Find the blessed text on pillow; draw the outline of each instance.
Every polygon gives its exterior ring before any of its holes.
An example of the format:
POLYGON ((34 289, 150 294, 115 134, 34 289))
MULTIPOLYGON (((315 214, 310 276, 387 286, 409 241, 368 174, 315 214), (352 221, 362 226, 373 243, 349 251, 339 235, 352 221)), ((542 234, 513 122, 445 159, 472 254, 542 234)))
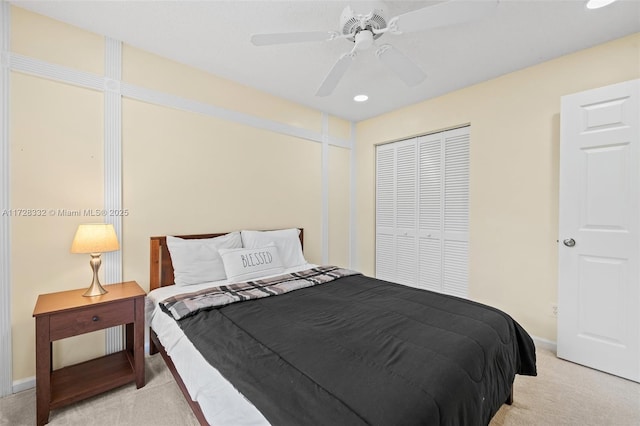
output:
POLYGON ((222 249, 219 251, 222 259, 227 277, 229 281, 244 281, 283 273, 285 269, 280 258, 278 248, 272 244, 267 246, 258 248, 226 249, 222 249))

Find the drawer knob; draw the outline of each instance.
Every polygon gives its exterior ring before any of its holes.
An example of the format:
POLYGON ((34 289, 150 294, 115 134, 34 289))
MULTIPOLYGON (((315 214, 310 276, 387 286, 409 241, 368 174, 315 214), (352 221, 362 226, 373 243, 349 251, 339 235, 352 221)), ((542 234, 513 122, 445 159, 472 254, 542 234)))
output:
POLYGON ((99 320, 99 317, 97 316, 93 316, 92 318, 92 322, 93 321, 95 322, 99 320))

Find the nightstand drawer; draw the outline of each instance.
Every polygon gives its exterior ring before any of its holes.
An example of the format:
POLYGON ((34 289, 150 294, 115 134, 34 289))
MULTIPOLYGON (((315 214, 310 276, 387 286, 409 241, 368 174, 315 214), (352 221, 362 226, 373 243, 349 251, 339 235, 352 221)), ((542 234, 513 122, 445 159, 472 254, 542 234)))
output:
POLYGON ((128 300, 120 302, 112 303, 101 306, 92 306, 85 309, 70 311, 51 315, 50 320, 50 340, 56 340, 123 324, 134 322, 135 309, 133 300, 128 300))

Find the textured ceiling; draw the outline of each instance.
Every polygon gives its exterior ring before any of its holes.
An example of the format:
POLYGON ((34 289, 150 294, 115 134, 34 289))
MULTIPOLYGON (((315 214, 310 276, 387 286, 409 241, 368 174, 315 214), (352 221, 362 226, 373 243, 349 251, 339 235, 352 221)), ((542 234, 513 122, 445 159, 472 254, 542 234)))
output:
MULTIPOLYGON (((640 0, 623 0, 599 10, 586 10, 584 0, 501 0, 495 12, 486 19, 432 30, 398 35, 384 34, 379 41, 391 44, 410 58, 428 75, 417 87, 409 88, 377 60, 372 49, 359 54, 332 94, 326 97, 316 97, 315 93, 326 74, 341 54, 350 50, 354 44, 347 40, 257 47, 251 44, 250 36, 255 33, 299 31, 337 31, 342 10, 350 5, 359 10, 369 10, 372 1, 312 1, 308 0, 268 1, 10 1, 15 5, 127 43, 134 46, 296 102, 353 121, 365 119, 582 49, 640 31, 640 0), (370 101, 356 104, 351 98, 358 93, 367 93, 370 101)), ((416 9, 436 5, 440 1, 385 1, 388 18, 416 9)))

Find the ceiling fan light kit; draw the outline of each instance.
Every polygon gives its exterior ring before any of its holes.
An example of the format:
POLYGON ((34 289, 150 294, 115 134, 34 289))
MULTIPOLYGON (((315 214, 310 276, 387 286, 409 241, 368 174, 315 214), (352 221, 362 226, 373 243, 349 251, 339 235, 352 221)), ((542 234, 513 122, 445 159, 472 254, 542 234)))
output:
POLYGON ((252 44, 259 46, 316 41, 332 41, 338 39, 346 39, 353 42, 354 46, 349 52, 343 53, 329 71, 316 93, 316 96, 328 96, 333 92, 357 55, 376 45, 375 56, 408 86, 413 87, 423 82, 427 75, 412 60, 390 44, 378 46, 376 41, 386 33, 397 35, 409 32, 422 31, 461 23, 484 18, 493 13, 499 0, 474 1, 452 0, 446 2, 408 12, 394 17, 387 21, 386 16, 386 8, 382 2, 375 2, 372 10, 367 13, 358 13, 348 5, 343 11, 340 18, 340 32, 332 31, 323 31, 265 34, 258 34, 251 37, 252 44))
POLYGON ((362 30, 355 34, 355 45, 354 50, 361 51, 369 49, 373 44, 374 40, 373 33, 368 30, 362 30))

